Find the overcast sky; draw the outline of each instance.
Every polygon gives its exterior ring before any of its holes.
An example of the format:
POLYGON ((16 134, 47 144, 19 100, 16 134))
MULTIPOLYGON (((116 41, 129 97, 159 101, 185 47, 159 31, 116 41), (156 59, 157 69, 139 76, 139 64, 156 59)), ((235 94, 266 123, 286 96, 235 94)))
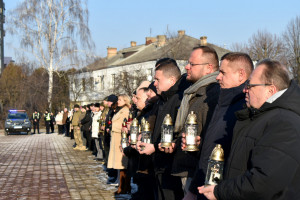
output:
MULTIPOLYGON (((284 31, 287 24, 291 19, 300 16, 300 0, 257 0, 245 1, 241 0, 213 1, 191 0, 184 1, 176 0, 154 0, 150 1, 142 0, 114 0, 110 1, 98 0, 88 0, 90 19, 89 24, 96 47, 95 55, 102 56, 106 56, 106 49, 108 46, 120 49, 130 46, 130 41, 136 41, 137 45, 145 43, 145 37, 161 35, 166 33, 167 29, 174 34, 179 30, 185 30, 187 35, 197 38, 201 36, 208 36, 207 42, 224 47, 230 48, 233 42, 246 42, 252 34, 259 30, 267 30, 272 33, 280 34, 284 31)), ((14 39, 7 33, 5 40, 5 56, 12 57, 15 61, 17 59, 12 47, 17 47, 20 45, 14 43, 14 39)), ((7 12, 15 7, 20 0, 4 0, 7 12)))

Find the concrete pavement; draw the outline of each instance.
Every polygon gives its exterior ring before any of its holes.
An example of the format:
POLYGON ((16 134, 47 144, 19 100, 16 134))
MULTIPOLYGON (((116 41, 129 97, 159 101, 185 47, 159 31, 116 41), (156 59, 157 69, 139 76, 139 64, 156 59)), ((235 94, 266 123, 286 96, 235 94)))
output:
POLYGON ((32 200, 37 199, 62 199, 66 200, 71 199, 115 199, 113 193, 117 188, 106 185, 106 176, 99 162, 94 161, 90 151, 76 151, 71 147, 75 142, 68 137, 65 137, 56 133, 51 134, 27 135, 14 135, 4 136, 3 131, 0 137, 0 199, 21 199, 19 200, 28 199, 32 200))

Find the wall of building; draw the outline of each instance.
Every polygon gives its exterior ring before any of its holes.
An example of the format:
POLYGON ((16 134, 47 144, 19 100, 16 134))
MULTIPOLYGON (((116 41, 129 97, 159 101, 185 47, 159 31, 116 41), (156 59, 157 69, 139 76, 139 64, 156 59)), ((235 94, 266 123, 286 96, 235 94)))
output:
MULTIPOLYGON (((142 70, 142 73, 146 74, 148 81, 152 81, 155 73, 154 68, 156 61, 149 61, 141 63, 133 64, 122 66, 109 67, 104 69, 92 71, 93 72, 84 72, 77 74, 73 77, 69 76, 70 86, 70 92, 70 99, 73 103, 77 96, 77 102, 80 102, 82 104, 87 104, 93 102, 98 102, 103 100, 107 96, 113 93, 113 75, 118 76, 121 72, 125 71, 132 74, 137 73, 138 70, 142 70), (91 77, 93 81, 92 86, 88 86, 88 81, 91 77), (85 79, 85 91, 83 91, 83 86, 82 80, 85 79), (72 91, 79 91, 80 95, 77 95, 72 91), (72 78, 73 79, 77 80, 76 83, 72 82, 72 78)), ((187 62, 185 61, 177 61, 178 64, 183 74, 185 72, 184 67, 187 62)))

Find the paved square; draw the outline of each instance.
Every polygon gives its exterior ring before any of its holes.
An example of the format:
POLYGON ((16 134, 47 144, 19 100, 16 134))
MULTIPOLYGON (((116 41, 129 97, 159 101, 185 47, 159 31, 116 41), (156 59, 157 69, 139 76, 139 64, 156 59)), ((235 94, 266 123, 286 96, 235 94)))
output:
POLYGON ((62 199, 66 200, 70 199, 114 199, 113 193, 116 189, 113 187, 108 187, 105 183, 104 173, 100 164, 94 161, 90 151, 75 151, 72 147, 74 140, 55 133, 54 134, 18 135, 0 136, 0 200, 9 199, 7 200, 16 199, 21 200, 26 199, 30 200, 39 199, 48 199, 54 200, 62 199))

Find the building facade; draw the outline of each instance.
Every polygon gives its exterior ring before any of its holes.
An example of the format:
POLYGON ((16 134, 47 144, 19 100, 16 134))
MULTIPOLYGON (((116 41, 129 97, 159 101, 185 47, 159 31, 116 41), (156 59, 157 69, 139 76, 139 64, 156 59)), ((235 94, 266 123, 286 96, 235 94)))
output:
POLYGON ((69 75, 70 91, 70 99, 72 103, 86 104, 92 102, 100 102, 107 96, 113 93, 116 94, 125 93, 130 94, 138 85, 139 81, 144 80, 152 81, 154 73, 154 67, 157 60, 167 57, 175 59, 181 69, 182 73, 185 72, 184 67, 187 63, 190 54, 194 47, 201 45, 205 45, 213 47, 217 52, 219 58, 230 51, 207 42, 207 37, 203 36, 198 39, 189 36, 185 34, 185 31, 179 30, 177 36, 167 38, 165 35, 159 35, 156 37, 146 37, 145 44, 138 45, 133 41, 130 42, 130 47, 118 51, 117 48, 109 47, 107 49, 107 56, 87 66, 73 75, 69 75))

